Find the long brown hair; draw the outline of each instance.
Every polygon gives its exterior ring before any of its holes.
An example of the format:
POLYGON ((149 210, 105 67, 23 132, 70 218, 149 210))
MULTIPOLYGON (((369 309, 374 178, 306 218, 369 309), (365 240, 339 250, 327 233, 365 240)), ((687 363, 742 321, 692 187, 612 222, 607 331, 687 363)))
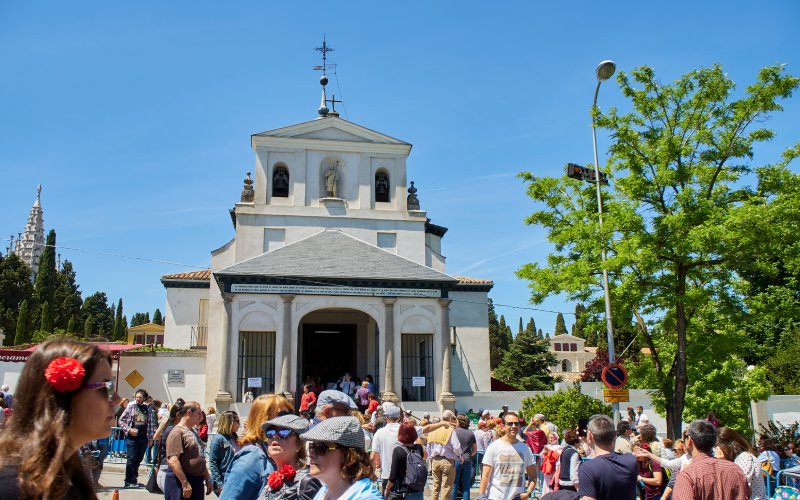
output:
POLYGON ((93 486, 78 456, 68 443, 67 427, 70 421, 72 399, 80 389, 64 393, 55 392, 43 374, 51 360, 60 357, 72 357, 83 365, 86 379, 92 376, 100 363, 112 364, 109 355, 93 345, 65 339, 58 339, 45 342, 29 356, 22 371, 15 395, 15 414, 0 437, 0 467, 12 467, 17 469, 17 475, 20 479, 20 498, 60 499, 65 497, 70 486, 78 490, 84 498, 97 499, 93 486))
POLYGON ((729 461, 734 461, 739 454, 746 452, 753 454, 753 449, 749 442, 746 439, 733 429, 726 427, 721 427, 719 431, 716 445, 721 449, 725 459, 729 461))

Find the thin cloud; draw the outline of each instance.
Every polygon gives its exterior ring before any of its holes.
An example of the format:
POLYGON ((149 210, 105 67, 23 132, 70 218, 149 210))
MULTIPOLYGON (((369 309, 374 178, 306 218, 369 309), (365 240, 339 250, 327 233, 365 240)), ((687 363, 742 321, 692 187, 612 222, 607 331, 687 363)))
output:
POLYGON ((508 251, 498 254, 479 260, 475 262, 463 269, 456 272, 455 274, 460 275, 469 271, 487 262, 503 257, 510 255, 530 247, 546 242, 547 240, 543 239, 532 242, 526 244, 508 251))

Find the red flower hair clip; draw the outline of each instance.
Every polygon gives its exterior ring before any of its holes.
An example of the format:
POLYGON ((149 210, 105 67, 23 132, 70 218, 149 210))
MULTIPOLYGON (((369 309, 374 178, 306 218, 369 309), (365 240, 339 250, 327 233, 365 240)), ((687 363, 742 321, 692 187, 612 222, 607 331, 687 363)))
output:
POLYGON ((85 374, 85 370, 82 364, 76 359, 69 357, 60 357, 52 360, 48 365, 44 373, 46 379, 51 385, 56 392, 66 392, 73 391, 81 387, 85 374))

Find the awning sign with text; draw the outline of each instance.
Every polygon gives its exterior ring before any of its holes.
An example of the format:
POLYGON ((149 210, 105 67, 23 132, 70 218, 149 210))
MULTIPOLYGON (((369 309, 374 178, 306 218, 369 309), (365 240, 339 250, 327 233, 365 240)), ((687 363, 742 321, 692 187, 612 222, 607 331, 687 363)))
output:
POLYGON ((327 286, 293 285, 253 284, 231 284, 231 293, 291 294, 302 295, 333 295, 356 296, 369 296, 384 297, 388 296, 403 297, 414 297, 437 298, 441 296, 441 291, 432 289, 381 288, 344 286, 327 286))

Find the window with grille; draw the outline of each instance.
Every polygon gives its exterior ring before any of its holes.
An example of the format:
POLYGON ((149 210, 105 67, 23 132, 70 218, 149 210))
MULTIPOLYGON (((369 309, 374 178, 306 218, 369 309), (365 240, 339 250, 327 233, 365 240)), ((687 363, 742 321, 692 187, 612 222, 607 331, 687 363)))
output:
POLYGON ((577 350, 577 344, 575 343, 571 343, 570 346, 570 351, 572 352, 576 352, 577 350))
POLYGON ((237 380, 237 392, 239 399, 243 399, 244 392, 251 388, 254 389, 254 396, 265 393, 270 393, 274 391, 275 353, 275 332, 259 331, 239 331, 239 340, 237 380), (248 379, 260 379, 260 387, 252 387, 253 384, 248 384, 248 379))
POLYGON ((561 343, 554 343, 554 350, 557 351, 561 351, 561 343))
POLYGON ((401 334, 401 343, 402 383, 402 401, 435 401, 433 350, 433 342, 434 336, 430 334, 401 334), (424 378, 425 386, 414 386, 414 377, 424 378))

